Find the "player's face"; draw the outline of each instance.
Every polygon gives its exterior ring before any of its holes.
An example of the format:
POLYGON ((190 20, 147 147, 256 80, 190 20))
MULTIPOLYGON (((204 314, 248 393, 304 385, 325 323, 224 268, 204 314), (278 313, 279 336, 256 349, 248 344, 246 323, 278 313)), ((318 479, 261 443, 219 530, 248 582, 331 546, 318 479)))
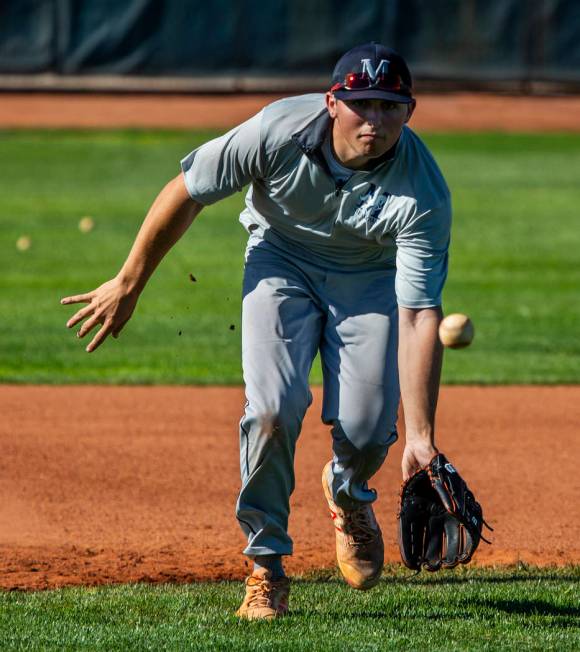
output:
POLYGON ((327 98, 327 106, 333 122, 333 147, 335 153, 343 165, 355 169, 365 168, 372 159, 382 156, 398 141, 404 124, 410 119, 416 103, 407 104, 397 103, 379 99, 351 100, 347 101, 338 100, 329 92, 327 98))

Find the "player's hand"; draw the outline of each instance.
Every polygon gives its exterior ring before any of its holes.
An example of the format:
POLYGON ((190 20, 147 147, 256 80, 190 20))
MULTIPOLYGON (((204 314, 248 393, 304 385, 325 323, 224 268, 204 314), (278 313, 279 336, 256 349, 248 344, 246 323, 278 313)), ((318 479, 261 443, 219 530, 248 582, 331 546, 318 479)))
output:
POLYGON ((438 454, 438 450, 432 445, 430 441, 421 439, 413 440, 408 439, 403 453, 402 466, 403 481, 407 481, 413 474, 428 464, 434 456, 438 454))
POLYGON ((131 291, 117 278, 113 278, 89 293, 66 297, 60 300, 62 305, 81 303, 89 304, 76 312, 66 323, 68 329, 85 319, 77 334, 80 339, 100 324, 100 328, 86 348, 86 352, 92 352, 104 341, 109 334, 116 338, 126 323, 130 318, 136 306, 139 295, 137 291, 131 291))

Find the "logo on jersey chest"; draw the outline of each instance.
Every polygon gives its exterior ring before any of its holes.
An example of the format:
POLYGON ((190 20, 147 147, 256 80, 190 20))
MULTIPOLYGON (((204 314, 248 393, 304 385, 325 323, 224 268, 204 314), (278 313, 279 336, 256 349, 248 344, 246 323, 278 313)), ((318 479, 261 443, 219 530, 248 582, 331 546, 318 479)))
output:
POLYGON ((369 183, 369 189, 360 198, 355 208, 354 215, 357 220, 364 220, 372 225, 377 221, 389 197, 389 193, 372 183, 369 183))

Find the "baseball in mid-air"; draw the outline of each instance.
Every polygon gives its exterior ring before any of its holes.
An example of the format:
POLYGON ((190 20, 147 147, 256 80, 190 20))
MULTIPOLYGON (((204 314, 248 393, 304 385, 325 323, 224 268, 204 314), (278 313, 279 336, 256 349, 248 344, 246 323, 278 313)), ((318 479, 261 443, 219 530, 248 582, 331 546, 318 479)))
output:
POLYGON ((16 248, 20 251, 27 251, 31 246, 31 239, 28 235, 23 235, 18 238, 16 242, 16 248))
POLYGON ((82 233, 87 233, 91 231, 94 227, 94 221, 92 217, 88 216, 83 216, 80 220, 78 225, 79 229, 82 233))
POLYGON ((474 336, 474 327, 472 322, 468 316, 459 313, 455 313, 447 316, 442 320, 439 326, 439 337, 442 343, 446 347, 456 349, 467 347, 471 344, 474 336))

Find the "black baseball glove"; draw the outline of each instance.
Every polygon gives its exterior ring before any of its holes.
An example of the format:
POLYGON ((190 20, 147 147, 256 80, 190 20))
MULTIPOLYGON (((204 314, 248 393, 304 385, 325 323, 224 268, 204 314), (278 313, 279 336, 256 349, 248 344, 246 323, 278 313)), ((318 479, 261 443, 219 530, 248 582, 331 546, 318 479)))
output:
POLYGON ((408 568, 419 571, 423 568, 435 572, 441 568, 452 568, 461 563, 465 564, 470 561, 481 540, 491 543, 481 535, 483 526, 493 529, 483 520, 482 508, 459 474, 442 454, 437 454, 427 466, 417 472, 402 485, 400 500, 398 538, 402 560, 408 568))

